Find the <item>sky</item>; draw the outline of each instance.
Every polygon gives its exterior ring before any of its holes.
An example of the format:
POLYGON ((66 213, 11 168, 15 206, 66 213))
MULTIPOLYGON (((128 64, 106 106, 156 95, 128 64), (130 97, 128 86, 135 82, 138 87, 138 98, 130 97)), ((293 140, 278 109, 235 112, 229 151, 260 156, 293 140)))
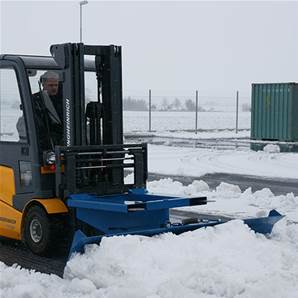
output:
MULTIPOLYGON (((88 44, 114 44, 122 46, 123 56, 123 82, 124 94, 130 95, 147 94, 150 88, 153 95, 184 95, 193 94, 198 88, 200 95, 214 97, 220 100, 235 94, 236 90, 240 90, 240 96, 250 97, 252 83, 261 82, 298 82, 298 2, 237 2, 165 1, 161 2, 91 1, 83 7, 83 43, 88 44)), ((16 53, 49 55, 49 44, 79 41, 79 1, 0 1, 1 32, 1 53, 16 53)))

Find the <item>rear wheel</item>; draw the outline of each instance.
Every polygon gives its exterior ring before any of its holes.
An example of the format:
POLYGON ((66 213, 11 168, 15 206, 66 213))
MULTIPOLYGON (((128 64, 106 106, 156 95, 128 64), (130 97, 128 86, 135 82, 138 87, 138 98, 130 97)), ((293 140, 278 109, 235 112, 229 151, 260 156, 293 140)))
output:
POLYGON ((48 253, 51 245, 52 231, 51 222, 47 214, 41 207, 37 206, 32 206, 29 210, 26 215, 24 225, 24 232, 23 236, 25 242, 32 252, 39 255, 44 255, 48 253))

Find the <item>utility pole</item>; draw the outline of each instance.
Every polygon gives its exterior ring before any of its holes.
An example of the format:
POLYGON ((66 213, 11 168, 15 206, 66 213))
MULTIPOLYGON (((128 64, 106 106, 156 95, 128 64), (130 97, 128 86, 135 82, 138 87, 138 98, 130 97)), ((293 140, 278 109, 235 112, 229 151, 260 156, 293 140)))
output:
POLYGON ((198 94, 198 90, 196 90, 196 109, 195 107, 196 111, 195 124, 195 134, 197 134, 198 126, 198 96, 199 96, 198 94))
POLYGON ((82 44, 82 6, 88 4, 88 1, 86 0, 82 1, 79 2, 80 6, 80 41, 82 44))
POLYGON ((239 109, 239 91, 237 91, 236 96, 236 134, 238 134, 238 125, 239 109))
POLYGON ((149 132, 151 132, 151 89, 149 89, 149 132))

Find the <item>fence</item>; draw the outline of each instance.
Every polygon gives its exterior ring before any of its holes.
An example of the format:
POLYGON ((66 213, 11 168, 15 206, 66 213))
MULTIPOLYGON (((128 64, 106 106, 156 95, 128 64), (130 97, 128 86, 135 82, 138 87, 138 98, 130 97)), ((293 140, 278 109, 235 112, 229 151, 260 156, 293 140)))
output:
POLYGON ((218 96, 212 96, 200 95, 199 91, 195 90, 192 94, 189 91, 189 95, 165 95, 155 94, 152 90, 148 90, 148 94, 142 93, 128 93, 124 94, 124 103, 130 103, 131 107, 124 105, 124 129, 126 132, 133 131, 143 131, 180 130, 192 131, 196 133, 201 130, 225 130, 223 129, 233 130, 237 133, 243 129, 250 129, 250 113, 249 104, 250 98, 247 96, 241 96, 237 90, 234 95, 222 97, 218 96), (131 111, 136 108, 136 103, 138 101, 141 111, 131 111))

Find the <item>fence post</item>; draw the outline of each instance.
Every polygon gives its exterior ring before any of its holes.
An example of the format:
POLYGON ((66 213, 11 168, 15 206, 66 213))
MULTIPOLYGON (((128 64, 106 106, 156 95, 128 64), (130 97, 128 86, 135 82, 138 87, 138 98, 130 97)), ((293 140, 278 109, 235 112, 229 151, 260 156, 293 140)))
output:
POLYGON ((238 124, 239 108, 239 91, 237 91, 236 96, 236 134, 238 134, 238 124))
POLYGON ((149 132, 151 132, 151 89, 149 89, 149 132))
POLYGON ((198 90, 196 90, 196 110, 195 125, 195 134, 197 134, 198 124, 198 90))

